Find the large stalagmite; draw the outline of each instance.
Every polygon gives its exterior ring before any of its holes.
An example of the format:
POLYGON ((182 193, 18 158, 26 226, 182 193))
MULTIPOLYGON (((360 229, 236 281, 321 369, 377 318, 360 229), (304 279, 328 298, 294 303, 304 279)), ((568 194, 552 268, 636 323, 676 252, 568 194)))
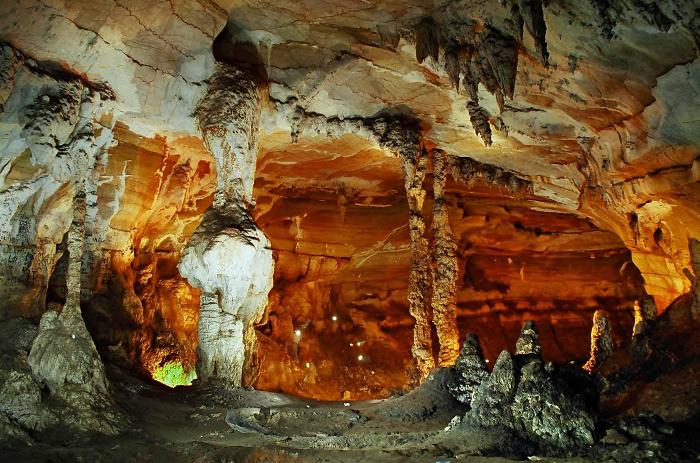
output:
POLYGON ((260 106, 260 96, 257 83, 244 71, 229 65, 221 64, 212 78, 206 94, 198 106, 196 114, 205 143, 216 160, 217 185, 212 206, 207 210, 201 223, 184 250, 179 266, 180 271, 192 285, 202 290, 199 320, 198 376, 206 381, 216 379, 232 385, 241 386, 244 365, 255 346, 253 326, 262 316, 272 284, 273 261, 268 239, 258 228, 250 215, 249 208, 253 207, 252 192, 257 150, 257 137, 260 106))

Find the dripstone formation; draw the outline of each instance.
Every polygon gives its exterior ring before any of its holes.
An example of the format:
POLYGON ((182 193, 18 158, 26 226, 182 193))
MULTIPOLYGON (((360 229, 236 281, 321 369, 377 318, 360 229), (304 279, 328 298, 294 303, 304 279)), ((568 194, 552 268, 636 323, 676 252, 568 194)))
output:
POLYGON ((562 457, 585 461, 698 461, 700 404, 700 7, 697 0, 344 0, 266 1, 192 0, 2 0, 0 12, 0 459, 11 461, 195 461, 199 462, 460 461, 476 458, 530 459, 562 457))
POLYGON ((583 376, 572 377, 545 363, 542 359, 537 332, 533 323, 529 321, 524 325, 516 344, 515 356, 504 350, 498 357, 491 372, 487 373, 477 338, 471 334, 464 343, 460 356, 452 369, 454 382, 450 390, 456 399, 469 405, 470 409, 458 423, 450 424, 453 431, 478 428, 490 432, 510 434, 517 444, 511 451, 527 452, 529 448, 538 448, 547 452, 557 452, 569 453, 586 448, 595 442, 596 412, 587 401, 588 388, 592 388, 592 383, 583 376))

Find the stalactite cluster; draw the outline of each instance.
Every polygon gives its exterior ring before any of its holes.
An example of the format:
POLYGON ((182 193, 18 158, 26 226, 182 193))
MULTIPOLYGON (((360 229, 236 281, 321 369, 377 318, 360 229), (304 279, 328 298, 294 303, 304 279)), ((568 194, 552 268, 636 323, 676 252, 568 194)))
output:
POLYGON ((478 87, 480 82, 487 91, 495 96, 502 113, 506 96, 513 100, 518 64, 518 51, 523 35, 523 29, 527 30, 534 40, 537 56, 543 66, 548 66, 549 54, 547 49, 543 2, 539 0, 506 0, 502 6, 510 11, 510 18, 500 29, 492 24, 484 23, 482 18, 464 18, 464 13, 449 5, 435 18, 431 16, 423 17, 414 27, 400 28, 383 25, 378 26, 378 33, 384 43, 396 47, 401 36, 415 44, 417 62, 422 62, 430 56, 436 64, 439 60, 440 50, 444 49, 444 66, 452 84, 459 92, 460 82, 465 89, 468 97, 467 108, 475 132, 487 146, 491 145, 491 115, 479 103, 478 87))
POLYGON ((482 179, 487 182, 495 184, 506 188, 512 194, 519 196, 527 196, 531 190, 532 186, 531 182, 520 177, 508 170, 489 164, 482 163, 474 160, 468 157, 450 157, 450 163, 451 173, 456 180, 467 185, 472 186, 477 179, 482 179))

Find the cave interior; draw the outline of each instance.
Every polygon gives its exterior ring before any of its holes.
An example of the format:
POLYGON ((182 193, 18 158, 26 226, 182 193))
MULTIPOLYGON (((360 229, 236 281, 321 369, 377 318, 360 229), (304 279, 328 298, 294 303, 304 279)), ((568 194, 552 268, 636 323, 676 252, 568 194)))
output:
POLYGON ((0 461, 349 462, 548 460, 552 461, 659 462, 696 461, 700 456, 700 45, 700 7, 695 0, 468 0, 302 1, 174 0, 150 4, 134 0, 8 0, 0 10, 0 461))

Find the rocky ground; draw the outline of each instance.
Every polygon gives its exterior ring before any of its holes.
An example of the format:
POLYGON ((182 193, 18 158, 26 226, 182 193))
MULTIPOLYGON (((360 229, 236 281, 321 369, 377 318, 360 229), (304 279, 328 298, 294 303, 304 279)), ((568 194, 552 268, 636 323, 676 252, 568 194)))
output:
MULTIPOLYGON (((88 406, 97 435, 87 428, 78 431, 65 414, 75 412, 72 405, 60 405, 45 391, 38 391, 40 398, 33 409, 25 408, 24 418, 40 411, 53 414, 54 419, 31 431, 28 423, 18 426, 18 414, 7 410, 8 395, 3 395, 4 415, 13 424, 27 433, 2 442, 2 461, 81 461, 104 462, 142 461, 193 462, 348 462, 365 461, 388 462, 441 462, 446 461, 491 462, 520 460, 553 461, 602 461, 617 462, 640 461, 695 461, 700 453, 700 422, 694 418, 672 425, 651 413, 639 412, 634 415, 599 419, 595 409, 596 389, 591 378, 579 368, 555 367, 542 361, 535 326, 528 322, 523 328, 513 356, 504 350, 489 374, 475 336, 467 338, 456 367, 435 370, 419 387, 404 395, 382 400, 354 402, 320 402, 246 388, 229 389, 217 385, 170 388, 133 377, 130 372, 114 367, 107 369, 115 408, 107 414, 100 407, 88 406), (98 424, 107 418, 120 422, 107 430, 98 424)), ((10 340, 3 344, 3 358, 8 358, 10 340)), ((3 389, 14 383, 5 376, 3 389)), ((23 368, 15 362, 15 372, 23 368)))

